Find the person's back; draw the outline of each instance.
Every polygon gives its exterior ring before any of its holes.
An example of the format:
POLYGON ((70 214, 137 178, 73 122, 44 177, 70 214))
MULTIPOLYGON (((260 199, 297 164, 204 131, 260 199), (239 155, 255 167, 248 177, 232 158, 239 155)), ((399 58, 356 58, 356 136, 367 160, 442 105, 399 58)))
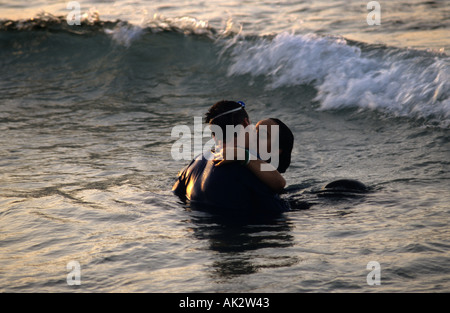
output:
POLYGON ((213 161, 208 161, 203 155, 193 160, 190 165, 182 171, 172 189, 174 193, 194 206, 199 206, 212 211, 219 211, 231 213, 254 214, 281 213, 289 210, 289 205, 255 176, 251 171, 241 165, 237 162, 231 163, 224 166, 216 166, 213 161))

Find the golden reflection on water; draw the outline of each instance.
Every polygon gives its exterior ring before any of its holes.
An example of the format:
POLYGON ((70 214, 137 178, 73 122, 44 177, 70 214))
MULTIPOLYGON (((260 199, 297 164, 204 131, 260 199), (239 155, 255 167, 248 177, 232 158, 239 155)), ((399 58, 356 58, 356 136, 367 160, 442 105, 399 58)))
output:
MULTIPOLYGON (((102 20, 115 20, 119 17, 130 22, 140 24, 151 19, 153 15, 170 18, 176 18, 184 16, 191 16, 198 19, 200 23, 208 23, 219 30, 225 30, 231 24, 238 28, 242 27, 244 34, 272 34, 286 31, 303 33, 316 32, 325 35, 329 34, 372 44, 382 43, 392 46, 439 50, 443 48, 450 49, 450 35, 445 25, 439 25, 439 21, 445 21, 448 10, 439 3, 434 4, 426 2, 414 1, 407 5, 396 2, 381 2, 381 25, 368 25, 366 19, 370 11, 366 7, 367 2, 341 1, 304 1, 292 3, 272 2, 262 3, 256 2, 237 3, 233 1, 219 1, 203 5, 189 1, 176 1, 169 6, 162 2, 140 1, 131 6, 127 2, 115 1, 114 4, 98 2, 81 2, 81 14, 98 12, 102 20)), ((53 4, 42 2, 26 7, 4 4, 1 8, 0 19, 9 19, 14 20, 31 18, 46 12, 60 16, 67 16, 70 11, 66 6, 68 2, 60 2, 53 4)))
POLYGON ((377 32, 376 30, 370 32, 369 34, 356 31, 343 34, 346 39, 374 44, 380 44, 404 48, 411 48, 429 50, 440 53, 444 52, 448 53, 450 45, 450 32, 446 29, 437 29, 433 30, 417 30, 406 32, 397 32, 399 33, 391 32, 389 35, 381 31, 377 32))

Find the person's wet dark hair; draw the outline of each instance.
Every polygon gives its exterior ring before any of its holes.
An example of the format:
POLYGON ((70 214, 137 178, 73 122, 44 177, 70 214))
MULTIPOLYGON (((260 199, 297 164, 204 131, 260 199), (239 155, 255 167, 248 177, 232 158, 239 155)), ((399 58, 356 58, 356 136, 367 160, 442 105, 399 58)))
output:
POLYGON ((243 103, 239 103, 234 101, 223 100, 213 104, 205 115, 205 123, 212 124, 219 126, 222 130, 223 140, 226 141, 226 126, 231 125, 235 126, 241 124, 243 124, 245 119, 249 119, 248 113, 246 111, 243 105, 243 103), (226 113, 232 110, 237 110, 230 113, 226 113))
POLYGON ((287 125, 280 120, 276 118, 269 118, 273 121, 279 125, 279 149, 281 149, 279 160, 278 169, 277 167, 278 172, 282 173, 286 172, 287 168, 290 166, 291 160, 291 155, 293 147, 294 142, 294 138, 293 134, 287 125))

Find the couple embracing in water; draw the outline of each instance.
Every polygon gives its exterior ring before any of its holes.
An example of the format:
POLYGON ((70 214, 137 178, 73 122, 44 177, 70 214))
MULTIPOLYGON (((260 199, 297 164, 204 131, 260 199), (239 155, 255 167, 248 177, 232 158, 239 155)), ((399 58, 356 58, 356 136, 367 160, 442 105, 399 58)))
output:
POLYGON ((215 145, 214 150, 205 152, 198 156, 184 169, 180 173, 172 189, 177 196, 192 206, 201 207, 211 210, 218 210, 248 214, 273 213, 289 211, 289 204, 279 197, 284 188, 286 183, 282 175, 290 165, 291 155, 294 139, 293 134, 285 124, 277 119, 271 118, 260 121, 255 125, 251 124, 243 102, 227 101, 219 101, 210 108, 206 114, 204 121, 210 125, 215 145))

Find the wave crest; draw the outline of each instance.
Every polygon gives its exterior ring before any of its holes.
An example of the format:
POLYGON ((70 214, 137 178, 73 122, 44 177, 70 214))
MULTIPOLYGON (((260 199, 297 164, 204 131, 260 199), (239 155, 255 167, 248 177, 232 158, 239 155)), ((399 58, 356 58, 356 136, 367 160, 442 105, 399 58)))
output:
MULTIPOLYGON (((426 120, 426 124, 446 128, 450 127, 450 57, 442 53, 397 48, 353 42, 348 41, 340 37, 327 37, 310 34, 281 33, 275 36, 240 36, 242 27, 229 20, 224 30, 219 31, 209 25, 207 21, 199 20, 191 17, 167 18, 156 16, 140 25, 136 25, 123 21, 103 21, 94 12, 84 16, 80 25, 69 25, 65 17, 44 13, 32 19, 16 21, 6 20, 0 21, 0 32, 10 34, 5 36, 8 40, 28 43, 29 36, 16 36, 16 32, 34 32, 45 31, 49 33, 62 32, 68 35, 79 35, 77 43, 89 50, 93 42, 85 39, 97 35, 107 35, 115 44, 129 48, 143 36, 166 32, 211 39, 208 43, 201 40, 212 53, 209 61, 216 62, 220 60, 227 70, 228 75, 248 75, 265 77, 268 83, 267 88, 276 88, 309 85, 317 90, 316 100, 320 110, 335 110, 349 108, 364 110, 375 110, 389 115, 426 120)), ((188 43, 193 49, 192 60, 203 60, 204 56, 196 53, 199 42, 193 41, 188 43)), ((184 36, 177 36, 171 39, 174 47, 181 46, 185 47, 184 36)), ((47 51, 46 38, 37 43, 42 46, 42 51, 47 51)), ((146 49, 141 54, 146 55, 149 49, 137 44, 133 49, 146 49)), ((100 50, 109 48, 99 44, 100 50)), ((38 51, 31 46, 30 51, 38 51)), ((166 53, 179 53, 174 50, 166 53)), ((74 42, 71 36, 70 42, 74 42)))
POLYGON ((350 45, 344 38, 322 37, 312 34, 303 35, 288 33, 283 33, 271 38, 260 39, 255 42, 241 40, 232 47, 230 64, 228 74, 233 75, 249 74, 253 76, 264 76, 269 80, 268 88, 304 85, 313 85, 318 91, 316 98, 321 110, 331 110, 351 107, 355 108, 376 110, 396 116, 426 119, 446 128, 450 126, 450 59, 447 55, 414 50, 364 46, 350 45))

